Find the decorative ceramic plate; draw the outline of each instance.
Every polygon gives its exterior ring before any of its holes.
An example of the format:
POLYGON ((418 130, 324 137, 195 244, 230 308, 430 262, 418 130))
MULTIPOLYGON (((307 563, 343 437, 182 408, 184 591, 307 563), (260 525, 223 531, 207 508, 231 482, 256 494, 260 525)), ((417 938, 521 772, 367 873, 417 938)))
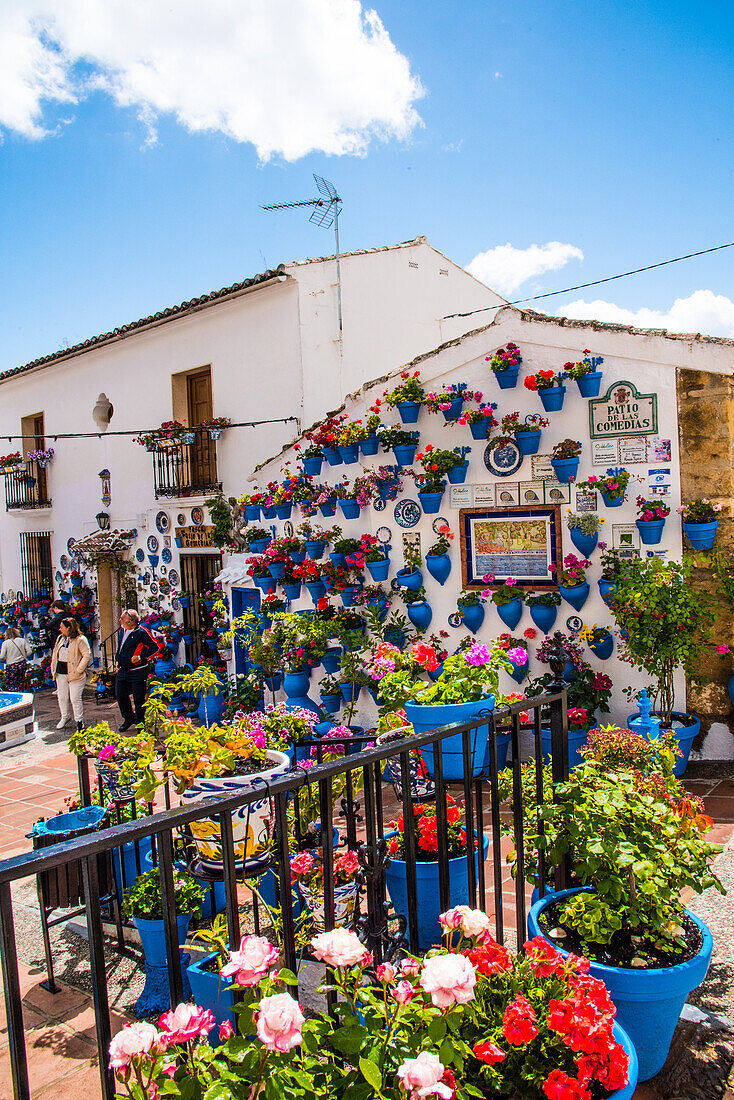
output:
POLYGON ((156 516, 155 522, 157 530, 162 534, 165 534, 170 528, 170 519, 168 515, 165 511, 159 511, 156 516))
POLYGON ((506 477, 516 473, 522 464, 523 456, 514 441, 509 441, 503 444, 493 446, 488 443, 484 453, 484 464, 489 472, 498 477, 506 477))
POLYGON ((160 605, 160 601, 155 597, 151 597, 147 600, 149 608, 157 609, 160 605))
POLYGON ((293 537, 294 533, 294 527, 292 522, 289 520, 284 522, 283 528, 285 536, 289 538, 293 537))
POLYGON ((145 553, 142 548, 138 548, 135 553, 135 557, 138 562, 143 562, 145 559, 145 553))
POLYGON ((394 519, 401 528, 408 529, 417 525, 421 518, 422 512, 419 504, 415 501, 409 499, 400 501, 396 505, 394 511, 394 519))
POLYGON ((458 628, 462 626, 463 622, 463 617, 460 612, 457 611, 448 616, 448 624, 453 628, 458 628))
POLYGON ((178 598, 174 597, 171 602, 172 610, 178 612, 181 608, 180 602, 178 598))
POLYGON ((146 586, 150 585, 151 581, 151 572, 145 572, 142 576, 142 583, 146 586))
POLYGON ((203 524, 204 520, 204 510, 200 506, 196 506, 191 509, 191 520, 194 525, 198 526, 203 524))
POLYGON ((161 558, 163 563, 167 565, 172 561, 172 553, 170 549, 164 547, 161 553, 161 558))
POLYGON ((187 521, 186 520, 186 515, 183 513, 179 513, 177 516, 177 522, 178 526, 185 526, 187 521))
MULTIPOLYGON (((61 571, 57 570, 55 574, 55 579, 57 583, 62 581, 63 579, 63 575, 61 571)), ((4 603, 4 598, 3 601, 4 603)))
POLYGON ((390 582, 390 587, 393 592, 398 592, 400 589, 400 585, 396 578, 393 578, 390 582))
POLYGON ((373 507, 376 511, 380 512, 384 510, 387 506, 387 502, 378 496, 374 499, 373 503, 373 507))
POLYGON ((443 526, 449 526, 448 520, 441 516, 437 516, 432 523, 432 529, 435 534, 440 534, 439 529, 443 526))
POLYGON ((70 564, 69 559, 66 554, 62 554, 60 558, 60 565, 63 570, 68 570, 70 564))
POLYGON ((66 545, 67 547, 67 552, 72 553, 73 548, 75 540, 74 538, 69 538, 66 545))
POLYGON ((147 540, 147 547, 149 552, 154 554, 158 551, 159 545, 158 538, 154 535, 150 535, 147 540))
POLYGON ((150 592, 152 596, 157 596, 159 589, 159 584, 155 581, 150 582, 150 592))
POLYGON ((379 542, 383 544, 387 544, 390 543, 392 537, 392 533, 390 528, 386 526, 380 526, 376 532, 376 536, 379 542))
POLYGON ((583 627, 583 620, 578 616, 571 615, 566 621, 566 626, 569 631, 574 634, 578 634, 583 627))
POLYGON ((158 582, 159 588, 161 595, 167 594, 170 589, 170 582, 164 577, 160 577, 158 582))
POLYGON ((177 586, 179 583, 180 578, 178 573, 175 569, 170 569, 168 575, 169 580, 172 585, 177 586))

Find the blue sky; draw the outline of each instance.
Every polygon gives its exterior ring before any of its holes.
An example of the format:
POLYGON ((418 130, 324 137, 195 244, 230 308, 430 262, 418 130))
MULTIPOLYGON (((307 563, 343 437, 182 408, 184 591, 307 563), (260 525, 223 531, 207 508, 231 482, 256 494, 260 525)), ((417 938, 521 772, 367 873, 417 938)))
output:
MULTIPOLYGON (((299 0, 303 22, 282 18, 289 0, 219 0, 202 26, 194 0, 175 0, 175 25, 161 11, 142 26, 127 18, 130 0, 111 0, 90 28, 82 0, 8 0, 0 16, 0 41, 21 44, 0 76, 0 310, 2 327, 1 370, 283 262, 329 251, 333 237, 309 224, 306 213, 265 214, 258 205, 312 196, 312 171, 334 179, 343 197, 342 246, 345 250, 391 243, 424 233, 435 246, 515 299, 567 286, 734 239, 726 218, 732 191, 732 52, 734 12, 724 3, 523 2, 375 0, 382 28, 359 26, 358 0, 299 0), (568 247, 544 249, 555 270, 538 271, 537 252, 551 241, 568 247), (40 45, 26 22, 29 8, 47 31, 40 45), (157 62, 141 80, 140 61, 157 62), (255 30, 242 9, 259 17, 255 30), (493 253, 508 243, 517 253, 493 253), (49 76, 49 56, 60 68, 49 76)), ((540 304, 536 308, 621 319, 734 336, 734 249, 540 304)))

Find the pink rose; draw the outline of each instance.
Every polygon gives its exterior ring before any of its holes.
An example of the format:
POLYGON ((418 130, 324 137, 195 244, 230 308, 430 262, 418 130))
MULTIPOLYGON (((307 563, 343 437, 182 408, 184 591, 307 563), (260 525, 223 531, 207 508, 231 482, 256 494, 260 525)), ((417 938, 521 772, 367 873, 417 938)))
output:
POLYGON ((416 996, 417 992, 416 988, 406 979, 399 981, 393 990, 393 998, 400 1004, 404 1004, 408 1003, 416 996))
POLYGON ((346 967, 358 965, 367 965, 370 955, 355 933, 344 928, 337 928, 331 931, 322 933, 312 938, 311 945, 314 956, 328 965, 338 967, 346 967))
POLYGON ((216 1024, 213 1014, 208 1010, 203 1009, 196 1005, 181 1003, 174 1010, 170 1010, 161 1016, 159 1022, 162 1032, 161 1038, 167 1047, 174 1044, 186 1043, 197 1037, 206 1038, 210 1029, 216 1024))
POLYGON ((114 1070, 126 1070, 134 1058, 143 1055, 155 1056, 159 1051, 161 1043, 161 1036, 152 1024, 144 1022, 136 1022, 125 1026, 111 1041, 109 1049, 109 1067, 114 1070))
POLYGON ((393 982, 397 973, 396 968, 391 963, 387 962, 380 965, 376 968, 376 977, 381 983, 388 984, 393 982))
POLYGON ((278 950, 263 937, 249 935, 242 938, 239 951, 230 952, 230 961, 220 972, 222 977, 229 977, 236 974, 236 982, 238 986, 249 987, 254 986, 266 975, 278 958, 278 950))
POLYGON ((467 957, 460 955, 447 954, 430 957, 425 960, 420 980, 420 984, 424 991, 430 994, 433 1004, 440 1008, 447 1008, 455 1004, 466 1004, 474 998, 474 989, 476 982, 475 968, 467 957))
POLYGON ((454 907, 439 916, 439 921, 443 928, 447 930, 453 930, 459 928, 461 924, 462 918, 460 907, 454 907))
POLYGON ((285 1052, 302 1043, 302 1027, 305 1019, 297 1002, 287 992, 267 997, 261 999, 257 1013, 257 1036, 268 1050, 285 1052))
POLYGON ((472 909, 465 905, 457 906, 457 911, 460 915, 460 927, 463 935, 468 938, 473 938, 482 941, 486 940, 491 934, 490 927, 490 919, 485 913, 478 909, 472 909))
POLYGON ((422 967, 422 963, 420 960, 410 957, 405 957, 400 964, 400 969, 402 974, 407 976, 412 975, 414 976, 419 974, 422 967))
POLYGON ((444 1100, 451 1100, 453 1090, 443 1083, 444 1068, 437 1055, 422 1051, 417 1058, 406 1060, 397 1071, 397 1075, 403 1088, 409 1095, 412 1100, 421 1100, 425 1097, 436 1096, 440 1097, 444 1100))
POLYGON ((229 1020, 225 1020, 220 1024, 219 1031, 219 1036, 220 1042, 224 1042, 234 1035, 234 1028, 232 1024, 229 1020))

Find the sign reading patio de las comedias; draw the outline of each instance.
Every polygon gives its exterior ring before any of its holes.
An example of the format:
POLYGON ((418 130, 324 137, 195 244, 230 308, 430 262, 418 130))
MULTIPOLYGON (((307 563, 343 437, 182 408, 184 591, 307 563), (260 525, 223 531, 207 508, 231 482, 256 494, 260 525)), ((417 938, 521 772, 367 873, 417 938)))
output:
POLYGON ((640 394, 631 382, 621 381, 610 386, 606 395, 589 400, 590 434, 592 439, 653 434, 658 430, 657 394, 640 394))

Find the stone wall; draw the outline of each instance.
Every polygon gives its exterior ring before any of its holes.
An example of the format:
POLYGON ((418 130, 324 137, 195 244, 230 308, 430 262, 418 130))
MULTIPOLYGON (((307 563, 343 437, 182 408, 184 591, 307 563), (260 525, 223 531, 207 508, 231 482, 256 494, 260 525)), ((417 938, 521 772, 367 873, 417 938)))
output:
MULTIPOLYGON (((681 495, 684 502, 700 496, 722 504, 715 547, 734 556, 734 376, 679 368, 676 373, 679 425, 681 495)), ((731 759, 734 754, 734 716, 727 687, 732 671, 732 658, 720 659, 713 647, 701 671, 711 680, 704 685, 687 684, 687 709, 702 719, 702 739, 706 740, 705 756, 731 759)), ((716 629, 716 641, 727 643, 734 648, 734 610, 725 601, 720 601, 716 629)), ((700 552, 695 558, 695 583, 703 589, 714 592, 719 585, 707 562, 707 552, 700 552)))

